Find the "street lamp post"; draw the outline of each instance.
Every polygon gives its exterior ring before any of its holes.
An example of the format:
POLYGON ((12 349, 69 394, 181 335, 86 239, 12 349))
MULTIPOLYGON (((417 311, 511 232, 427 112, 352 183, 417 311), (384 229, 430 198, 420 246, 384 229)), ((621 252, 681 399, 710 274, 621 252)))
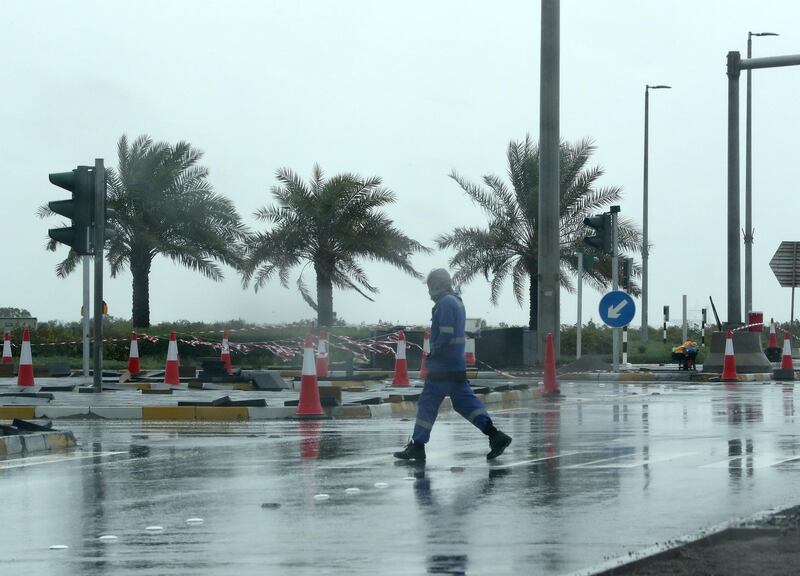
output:
MULTIPOLYGON (((752 88, 751 81, 751 70, 747 69, 746 105, 746 126, 745 195, 745 228, 744 233, 745 255, 745 284, 744 288, 745 314, 752 311, 752 247, 754 236, 754 231, 752 227, 752 178, 751 129, 752 109, 751 92, 752 88)), ((752 36, 779 36, 773 32, 762 32, 758 33, 748 32, 747 49, 747 58, 752 59, 752 36)))
POLYGON ((648 234, 648 150, 649 128, 649 89, 670 89, 672 86, 664 85, 646 85, 645 98, 644 148, 643 191, 643 233, 642 256, 642 307, 641 342, 648 342, 648 259, 649 255, 648 234))

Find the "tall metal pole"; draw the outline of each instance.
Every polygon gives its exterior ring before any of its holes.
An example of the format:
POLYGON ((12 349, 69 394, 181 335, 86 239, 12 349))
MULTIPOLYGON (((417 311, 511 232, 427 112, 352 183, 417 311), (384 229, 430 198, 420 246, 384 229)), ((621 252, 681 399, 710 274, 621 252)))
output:
MULTIPOLYGON (((752 298, 753 294, 752 271, 752 247, 754 239, 754 230, 752 224, 752 96, 751 69, 747 68, 746 105, 746 138, 745 183, 745 226, 744 233, 745 255, 745 277, 744 290, 745 314, 753 310, 752 298)), ((750 60, 752 56, 752 36, 777 36, 777 33, 769 32, 762 32, 758 33, 748 32, 747 49, 747 59, 750 60)))
POLYGON ((583 252, 578 252, 578 270, 577 293, 577 315, 576 338, 576 358, 580 360, 582 352, 582 300, 583 268, 583 252))
MULTIPOLYGON (((611 206, 612 226, 612 291, 618 291, 618 274, 619 270, 618 263, 618 218, 619 206, 611 206)), ((612 364, 612 368, 615 373, 619 370, 619 328, 612 328, 612 353, 613 357, 612 364)))
POLYGON ((540 104, 538 239, 538 306, 537 329, 539 363, 543 366, 547 334, 552 332, 556 361, 560 356, 560 256, 559 233, 560 177, 559 95, 560 21, 560 0, 542 0, 541 19, 540 104))
POLYGON ((682 342, 686 342, 688 338, 688 328, 687 305, 687 295, 684 294, 682 297, 682 310, 683 314, 682 329, 682 342))
POLYGON ((649 255, 648 234, 648 165, 649 153, 648 149, 649 145, 649 86, 646 86, 645 95, 644 147, 643 190, 643 221, 642 268, 642 280, 641 303, 642 307, 641 316, 642 321, 641 324, 640 336, 643 343, 648 341, 648 278, 648 259, 649 255))
POLYGON ((645 96, 644 152, 643 185, 643 233, 642 256, 642 289, 641 293, 642 303, 642 325, 640 336, 642 342, 647 342, 649 338, 648 310, 649 294, 649 226, 648 222, 649 192, 649 93, 650 89, 670 89, 672 86, 660 84, 661 85, 646 85, 645 96))
MULTIPOLYGON (((91 312, 90 305, 90 269, 91 257, 87 255, 83 257, 83 294, 82 315, 83 367, 83 376, 87 378, 90 374, 90 317, 91 312)), ((87 235, 91 235, 91 231, 87 229, 87 235)), ((87 244, 91 245, 91 241, 87 244)))
POLYGON ((741 58, 739 51, 730 51, 727 56, 728 96, 728 197, 727 201, 728 219, 727 241, 728 261, 727 272, 728 294, 727 310, 728 314, 727 321, 728 325, 740 325, 742 317, 741 308, 741 277, 740 234, 739 137, 739 83, 741 58))
MULTIPOLYGON (((751 96, 751 71, 749 68, 746 73, 746 149, 745 172, 745 225, 744 234, 745 256, 744 313, 752 312, 752 248, 753 238, 752 217, 752 179, 751 164, 752 158, 751 123, 752 119, 751 114, 752 107, 751 96)), ((751 59, 752 49, 752 32, 748 32, 747 49, 747 58, 751 59)))
POLYGON ((105 172, 103 159, 96 159, 93 176, 95 180, 94 185, 95 196, 94 201, 94 306, 94 365, 93 384, 94 392, 102 392, 102 364, 103 330, 102 324, 103 318, 103 253, 105 210, 105 172))

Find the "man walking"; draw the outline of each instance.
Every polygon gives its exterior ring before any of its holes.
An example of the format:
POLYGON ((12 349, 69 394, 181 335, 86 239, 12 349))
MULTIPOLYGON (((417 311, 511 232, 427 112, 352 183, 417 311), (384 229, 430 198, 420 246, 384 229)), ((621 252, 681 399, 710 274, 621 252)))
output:
POLYGON ((428 441, 440 406, 445 396, 450 396, 454 409, 489 437, 490 451, 487 455, 487 460, 491 460, 501 455, 511 442, 511 437, 496 429, 483 404, 473 393, 466 378, 465 351, 465 309, 461 299, 453 290, 451 277, 446 269, 435 269, 426 277, 429 294, 435 304, 432 313, 430 352, 425 362, 429 373, 418 402, 416 421, 411 440, 404 450, 393 454, 398 459, 421 461, 425 460, 425 445, 428 441))

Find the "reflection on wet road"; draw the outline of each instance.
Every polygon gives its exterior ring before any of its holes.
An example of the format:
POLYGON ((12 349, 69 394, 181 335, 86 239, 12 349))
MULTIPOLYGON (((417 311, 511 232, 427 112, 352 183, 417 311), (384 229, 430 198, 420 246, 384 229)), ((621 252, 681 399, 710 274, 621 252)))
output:
POLYGON ((78 451, 0 462, 0 505, 6 530, 0 542, 0 566, 4 574, 48 575, 283 574, 565 574, 589 569, 603 561, 743 515, 800 502, 795 486, 800 472, 800 441, 794 423, 794 386, 785 384, 637 386, 561 383, 566 399, 494 411, 496 422, 515 437, 513 445, 495 465, 485 463, 486 440, 458 417, 441 418, 433 432, 426 467, 394 462, 389 454, 406 442, 412 422, 395 420, 223 423, 70 422, 81 445, 78 451))

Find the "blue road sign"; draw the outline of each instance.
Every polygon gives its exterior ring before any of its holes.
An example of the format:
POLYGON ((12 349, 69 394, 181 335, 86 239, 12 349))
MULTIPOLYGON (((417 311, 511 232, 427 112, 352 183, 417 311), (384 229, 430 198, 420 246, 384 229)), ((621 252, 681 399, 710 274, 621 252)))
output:
POLYGON ((620 328, 626 326, 633 320, 636 308, 633 298, 625 292, 619 291, 613 291, 604 295, 599 304, 599 310, 600 316, 604 323, 613 328, 620 328))

